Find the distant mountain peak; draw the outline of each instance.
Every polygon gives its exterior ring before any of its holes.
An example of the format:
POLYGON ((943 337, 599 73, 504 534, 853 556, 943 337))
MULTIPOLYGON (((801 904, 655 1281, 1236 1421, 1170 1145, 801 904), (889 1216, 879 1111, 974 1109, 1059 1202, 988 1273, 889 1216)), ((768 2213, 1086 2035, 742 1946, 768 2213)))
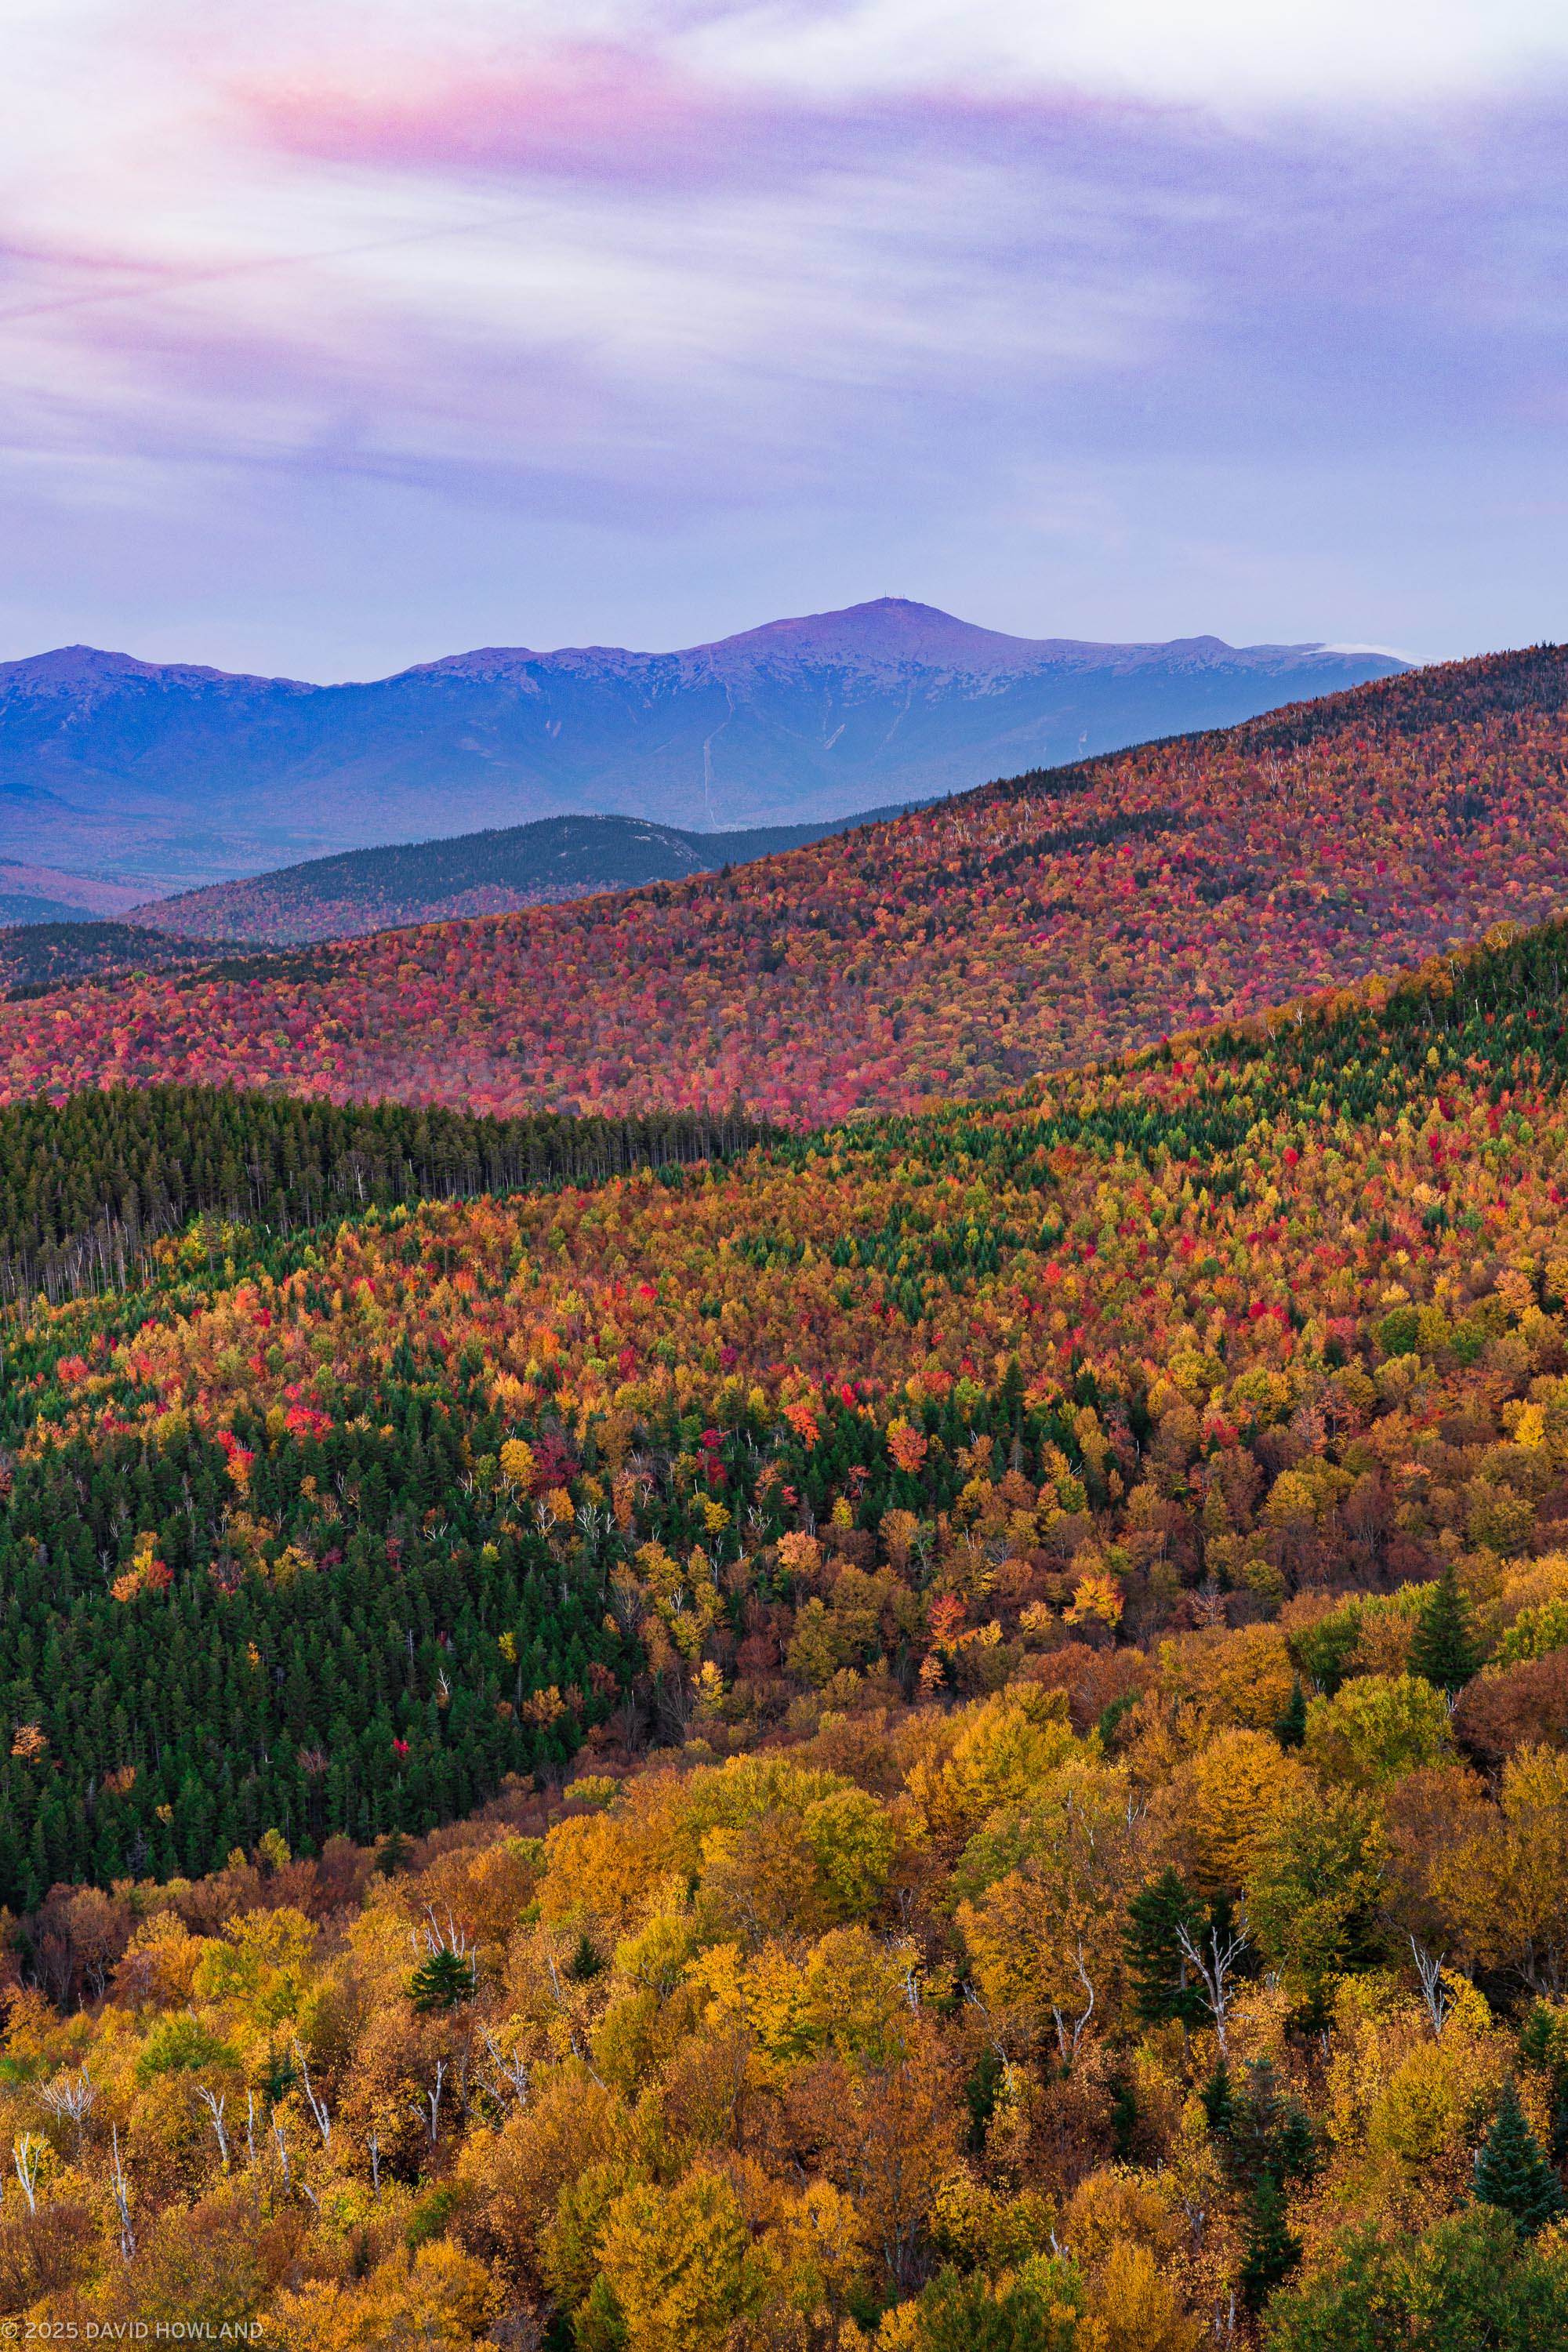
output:
POLYGON ((8 662, 0 662, 0 691, 24 689, 30 686, 57 689, 85 688, 137 679, 182 684, 196 682, 301 689, 301 681, 225 671, 203 665, 153 663, 115 650, 74 644, 8 662))
POLYGON ((911 599, 884 597, 849 607, 776 620, 729 636, 660 654, 606 645, 569 646, 544 651, 521 646, 486 646, 416 667, 399 675, 408 677, 510 679, 548 669, 614 674, 669 668, 683 676, 734 676, 780 661, 821 667, 920 667, 944 674, 986 675, 1030 670, 1070 641, 1037 641, 991 631, 911 599))
POLYGON ((921 670, 940 680, 971 679, 984 686, 1048 670, 1126 672, 1165 665, 1179 669, 1248 669, 1310 663, 1329 649, 1315 642, 1237 647, 1211 633, 1167 641, 1106 642, 1063 637, 1031 638, 986 628, 916 600, 887 595, 849 606, 774 620, 725 637, 662 654, 605 645, 572 646, 549 650, 489 646, 400 672, 402 678, 505 683, 531 694, 548 675, 626 678, 645 677, 736 684, 762 675, 812 668, 869 677, 921 670))
POLYGON ((0 665, 0 677, 10 683, 30 679, 64 685, 89 683, 110 677, 159 675, 159 667, 121 653, 77 643, 0 665))
POLYGON ((1037 664, 1045 649, 1040 642, 987 629, 914 600, 888 596, 840 609, 776 620, 742 633, 689 649, 680 658, 691 664, 707 658, 718 667, 780 655, 818 663, 846 661, 910 664, 940 670, 984 674, 1004 668, 1023 669, 1037 664))

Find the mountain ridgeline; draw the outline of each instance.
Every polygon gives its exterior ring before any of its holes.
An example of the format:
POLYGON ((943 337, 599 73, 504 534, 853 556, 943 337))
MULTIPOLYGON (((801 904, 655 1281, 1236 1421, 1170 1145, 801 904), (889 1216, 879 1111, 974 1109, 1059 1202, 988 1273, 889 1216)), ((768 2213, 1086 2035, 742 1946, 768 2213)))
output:
POLYGON ((356 936, 388 928, 510 910, 742 865, 902 813, 880 808, 838 821, 696 834, 636 818, 601 815, 563 816, 442 840, 359 850, 162 900, 139 910, 148 922, 194 940, 289 943, 356 936))
POLYGON ((1024 769, 1242 717, 1401 668, 1389 657, 1317 646, 1232 647, 1213 637, 1131 646, 1006 636, 900 599, 774 624, 710 645, 662 655, 596 646, 550 652, 492 647, 423 665, 376 682, 324 686, 153 663, 79 646, 0 666, 0 856, 189 887, 347 850, 514 825, 540 816, 606 812, 703 832, 817 822, 871 806, 925 799, 1024 769))

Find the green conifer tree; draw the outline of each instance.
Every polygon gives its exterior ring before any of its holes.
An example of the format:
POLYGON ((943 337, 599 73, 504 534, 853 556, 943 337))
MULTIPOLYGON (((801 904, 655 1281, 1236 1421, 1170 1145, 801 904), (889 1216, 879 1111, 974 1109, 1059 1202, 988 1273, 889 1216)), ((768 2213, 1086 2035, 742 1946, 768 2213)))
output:
POLYGON ((1287 2225, 1284 2184, 1271 2173, 1265 2173, 1252 2186, 1245 2200, 1243 2214, 1243 2257, 1238 2275, 1243 2299, 1249 2309, 1257 2312, 1293 2270, 1300 2258, 1301 2242, 1287 2225))
POLYGON ((1492 2127, 1475 2162, 1475 2193, 1478 2200, 1510 2214, 1521 2230, 1531 2236, 1568 2211, 1561 2179, 1541 2151, 1510 2077, 1505 2084, 1492 2127))
POLYGON ((1274 1733, 1281 1747, 1288 1749, 1299 1748, 1304 1740, 1307 1719, 1307 1705, 1304 1686, 1298 1676, 1293 1681, 1290 1696, 1273 1724, 1274 1733))
POLYGON ((1202 1985, 1181 1950, 1180 1935, 1184 1927, 1194 1940, 1204 1933, 1204 1909, 1173 1866, 1128 1902, 1129 1923, 1123 1940, 1136 2014, 1145 2024, 1177 2021, 1189 2029, 1202 2024, 1206 2012, 1202 1985))
POLYGON ((1481 1662, 1481 1649, 1473 1633, 1469 1606, 1450 1560, 1427 1595, 1411 1646, 1410 1671, 1448 1693, 1457 1692, 1474 1675, 1481 1662))
POLYGON ((602 1971, 606 1964, 586 1934, 583 1932, 572 1958, 567 1964, 565 1973, 574 1982, 586 1982, 602 1971))
POLYGON ((1297 2264, 1302 2249, 1288 2224, 1287 2191, 1291 2183, 1310 2178, 1321 2160, 1306 2109, 1282 2088, 1271 2062, 1261 2060, 1248 2063, 1245 2082, 1237 2088, 1223 2061, 1199 2093, 1224 2169, 1240 2202, 1244 2248, 1240 2282, 1248 2309, 1258 2310, 1297 2264))
POLYGON ((410 1979, 409 1991, 414 2008, 420 2011, 448 2011, 473 1999, 478 1989, 473 1958, 442 1947, 430 1953, 410 1979))
POLYGON ((1234 2095, 1227 2063, 1222 2056, 1209 2078, 1202 2086, 1199 2094, 1209 2128, 1219 2137, 1227 2137, 1232 2127, 1235 2113, 1234 2095))

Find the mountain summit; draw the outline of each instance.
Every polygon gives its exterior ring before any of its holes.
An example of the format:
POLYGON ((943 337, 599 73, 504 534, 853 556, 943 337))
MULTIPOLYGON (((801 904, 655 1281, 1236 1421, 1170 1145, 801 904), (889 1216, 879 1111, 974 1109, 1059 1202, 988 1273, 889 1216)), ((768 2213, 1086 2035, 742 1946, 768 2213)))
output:
POLYGON ((883 598, 842 611, 776 621, 715 643, 660 655, 608 647, 476 649, 374 681, 321 686, 145 661, 78 646, 0 666, 0 856, 192 885, 356 847, 574 814, 616 813, 700 830, 819 822, 869 805, 921 798, 1172 732, 1215 726, 1399 670, 1397 661, 1316 645, 1233 647, 1212 636, 1142 646, 1011 637, 908 600, 883 598))
POLYGON ((716 669, 765 666, 786 660, 816 664, 864 664, 868 668, 916 667, 957 677, 1023 676, 1046 666, 1119 671, 1155 667, 1202 668, 1276 667, 1298 656, 1320 656, 1331 650, 1317 643, 1236 648, 1212 635, 1163 643, 1106 643, 1061 637, 1025 638, 980 627, 925 604, 885 596, 842 610, 776 621, 692 650, 682 657, 695 666, 708 657, 716 669))
MULTIPOLYGON (((417 667, 401 677, 489 676, 542 664, 591 673, 628 666, 676 665, 686 678, 743 677, 793 667, 882 674, 917 670, 940 677, 979 679, 1026 676, 1046 666, 1088 671, 1129 671, 1153 667, 1193 670, 1278 669, 1300 659, 1343 658, 1343 651, 1317 642, 1236 648, 1212 635, 1161 643, 1108 643, 1063 637, 1026 638, 984 628, 919 602, 887 596, 835 611, 784 618, 725 637, 662 656, 599 646, 559 648, 548 653, 522 647, 488 647, 417 667)), ((1403 667, 1396 661, 1373 656, 1376 675, 1403 667)))

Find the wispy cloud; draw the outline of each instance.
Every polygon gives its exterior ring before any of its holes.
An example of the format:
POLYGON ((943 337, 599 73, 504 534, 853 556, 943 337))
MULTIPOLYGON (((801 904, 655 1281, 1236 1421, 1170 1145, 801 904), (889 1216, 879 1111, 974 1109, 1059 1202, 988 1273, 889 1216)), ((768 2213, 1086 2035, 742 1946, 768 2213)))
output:
POLYGON ((18 555, 5 651, 26 651, 78 593, 84 635, 121 593, 129 550, 91 550, 81 595, 81 515, 100 503, 107 539, 135 523, 193 583, 160 625, 203 614, 213 657, 300 661, 292 630, 383 667, 451 644, 468 608, 449 585, 465 555, 476 613, 504 582, 530 635, 706 634, 795 601, 816 546, 816 602, 895 586, 954 603, 993 583, 982 619, 1122 635, 1213 625, 1258 636, 1396 634, 1434 645, 1517 629, 1513 607, 1486 618, 1487 564, 1438 596, 1428 548, 1402 569, 1386 544, 1394 507, 1456 502, 1469 541, 1510 543, 1519 589, 1547 583, 1542 530, 1562 427, 1564 23, 1532 4, 1247 7, 1210 0, 1181 12, 1129 0, 1037 10, 1018 0, 786 0, 749 7, 711 0, 455 0, 437 20, 410 0, 284 0, 254 23, 164 0, 20 0, 22 77, 31 89, 0 228, 0 331, 7 397, 0 475, 18 555), (1344 553, 1336 567, 1321 541, 1337 482, 1344 553), (344 625, 342 591, 359 568, 362 614, 344 625), (426 550, 399 589, 389 551, 426 550))

